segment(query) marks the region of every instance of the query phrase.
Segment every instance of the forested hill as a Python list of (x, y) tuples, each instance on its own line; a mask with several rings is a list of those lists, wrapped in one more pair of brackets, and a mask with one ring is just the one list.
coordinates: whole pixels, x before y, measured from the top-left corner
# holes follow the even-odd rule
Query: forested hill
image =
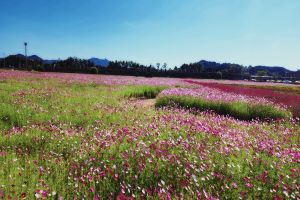
[(268, 75), (271, 76), (275, 75), (284, 76), (293, 72), (283, 67), (258, 66), (245, 66), (237, 64), (227, 63), (219, 63), (211, 61), (202, 60), (199, 62), (189, 64), (185, 64), (180, 67), (181, 70), (196, 72), (207, 72), (205, 73), (212, 72), (231, 73), (256, 75), (259, 73), (264, 73), (264, 75)]

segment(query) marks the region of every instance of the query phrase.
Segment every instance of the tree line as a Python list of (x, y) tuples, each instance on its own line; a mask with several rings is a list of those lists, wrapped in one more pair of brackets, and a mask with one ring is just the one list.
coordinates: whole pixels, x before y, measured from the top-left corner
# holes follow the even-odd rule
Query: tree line
[(286, 77), (295, 77), (300, 76), (300, 72), (293, 72), (281, 67), (275, 67), (271, 68), (263, 66), (258, 66), (254, 67), (250, 66), (244, 66), (237, 64), (212, 62), (203, 60), (199, 62), (181, 65), (180, 67), (169, 68), (166, 63), (162, 64), (158, 63), (154, 65), (145, 65), (130, 61), (110, 61), (107, 67), (97, 66), (89, 60), (75, 57), (70, 57), (64, 60), (58, 60), (48, 61), (37, 58), (27, 58), (27, 62), (25, 56), (18, 54), (20, 55), (13, 55), (0, 59), (0, 66), (3, 68), (10, 68), (22, 70), (30, 70), (50, 72), (84, 73), (99, 74), (126, 75), (154, 77), (178, 77), (182, 78), (186, 77), (195, 78), (231, 79), (249, 79), (251, 75), (266, 76), (271, 76), (275, 78)]

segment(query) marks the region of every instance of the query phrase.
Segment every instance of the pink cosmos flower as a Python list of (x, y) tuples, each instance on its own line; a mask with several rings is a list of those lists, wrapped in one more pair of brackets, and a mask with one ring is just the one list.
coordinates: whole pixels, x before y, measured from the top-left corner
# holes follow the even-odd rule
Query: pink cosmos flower
[(0, 189), (0, 198), (4, 198), (4, 194), (5, 195), (3, 190)]
[(40, 175), (44, 174), (45, 171), (43, 167), (41, 165), (39, 168)]
[(238, 186), (236, 182), (233, 182), (231, 185), (234, 189), (238, 188)]
[(253, 188), (253, 184), (249, 182), (248, 182), (244, 185), (248, 188)]

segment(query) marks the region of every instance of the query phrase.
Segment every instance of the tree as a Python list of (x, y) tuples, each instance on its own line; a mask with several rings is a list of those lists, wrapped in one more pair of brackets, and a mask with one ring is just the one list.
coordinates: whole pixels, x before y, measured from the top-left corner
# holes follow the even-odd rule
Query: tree
[(157, 70), (160, 70), (160, 63), (156, 63)]
[(166, 72), (167, 67), (167, 63), (164, 63), (162, 66), (162, 70), (163, 68)]
[(242, 70), (242, 67), (240, 65), (234, 64), (230, 64), (229, 67), (228, 72), (231, 73), (240, 74)]
[(258, 70), (256, 75), (259, 76), (266, 76), (267, 74), (267, 72), (263, 70), (259, 71)]
[(93, 74), (98, 74), (99, 72), (98, 73), (98, 68), (96, 67), (91, 67), (90, 69), (90, 73)]

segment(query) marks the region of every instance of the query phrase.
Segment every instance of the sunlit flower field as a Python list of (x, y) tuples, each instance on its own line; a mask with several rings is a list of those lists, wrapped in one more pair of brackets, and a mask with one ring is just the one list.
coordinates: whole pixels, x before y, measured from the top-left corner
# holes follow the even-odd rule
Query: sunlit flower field
[[(260, 94), (256, 96), (252, 94), (230, 91), (215, 86), (196, 84), (191, 81), (180, 79), (73, 74), (28, 72), (2, 70), (0, 74), (0, 199), (171, 199), (300, 199), (300, 121), (294, 111), (300, 104), (286, 104)], [(281, 86), (272, 85), (274, 91)], [(288, 95), (281, 91), (275, 95)], [(289, 94), (299, 98), (299, 93)], [(224, 82), (216, 82), (224, 87)]]

